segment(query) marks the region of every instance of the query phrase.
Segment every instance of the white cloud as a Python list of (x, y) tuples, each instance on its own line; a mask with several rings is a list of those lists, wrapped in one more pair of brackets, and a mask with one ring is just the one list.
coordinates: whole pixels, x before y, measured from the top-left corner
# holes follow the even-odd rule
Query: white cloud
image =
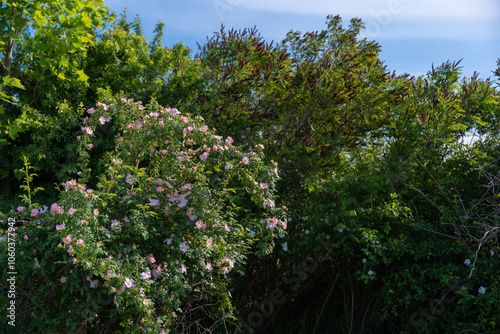
[(367, 17), (379, 14), (383, 12), (388, 12), (392, 15), (399, 15), (406, 18), (418, 18), (422, 19), (429, 18), (485, 18), (500, 17), (500, 6), (496, 0), (477, 0), (475, 1), (465, 0), (360, 0), (349, 1), (331, 0), (311, 0), (307, 1), (299, 0), (219, 0), (235, 7), (242, 6), (250, 9), (270, 11), (282, 13), (294, 13), (308, 15), (319, 15), (324, 16), (328, 14), (340, 14), (344, 16), (357, 17)]

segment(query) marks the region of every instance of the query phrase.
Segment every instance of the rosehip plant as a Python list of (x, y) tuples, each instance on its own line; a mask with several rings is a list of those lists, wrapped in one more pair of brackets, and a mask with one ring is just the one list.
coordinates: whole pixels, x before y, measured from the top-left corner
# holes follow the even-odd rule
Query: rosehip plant
[[(136, 333), (187, 330), (194, 326), (201, 328), (214, 327), (233, 319), (229, 282), (232, 275), (243, 272), (246, 257), (252, 252), (262, 256), (271, 253), (274, 247), (273, 238), (286, 230), (285, 210), (275, 207), (274, 194), (278, 173), (277, 164), (265, 165), (262, 147), (256, 146), (254, 152), (241, 152), (230, 137), (223, 138), (203, 123), (203, 119), (152, 103), (147, 105), (122, 98), (115, 99), (103, 93), (95, 108), (88, 109), (78, 137), (81, 161), (78, 178), (61, 185), (59, 200), (48, 208), (28, 203), (28, 207), (14, 214), (20, 222), (17, 234), (18, 248), (31, 255), (23, 259), (23, 272), (43, 279), (37, 284), (47, 286), (45, 302), (52, 301), (69, 303), (57, 323), (47, 319), (52, 327), (86, 330), (123, 330)], [(106, 122), (115, 134), (114, 149), (101, 155), (100, 164), (105, 167), (99, 175), (94, 175), (90, 163), (93, 149), (99, 151)], [(25, 303), (30, 304), (29, 297), (38, 293), (36, 289), (28, 290)], [(41, 321), (34, 316), (25, 315), (25, 322)], [(24, 234), (30, 235), (26, 241), (21, 238)], [(45, 305), (30, 305), (35, 309)]]

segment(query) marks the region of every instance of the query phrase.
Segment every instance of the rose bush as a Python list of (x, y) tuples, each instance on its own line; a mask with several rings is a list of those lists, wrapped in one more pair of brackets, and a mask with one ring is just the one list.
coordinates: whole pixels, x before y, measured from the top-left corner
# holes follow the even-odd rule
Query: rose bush
[[(175, 109), (164, 108), (153, 101), (149, 106), (123, 98), (113, 98), (105, 91), (96, 106), (87, 110), (78, 139), (81, 159), (79, 177), (61, 185), (59, 200), (48, 207), (32, 203), (6, 215), (17, 218), (16, 243), (18, 253), (17, 263), (19, 290), (23, 291), (19, 299), (24, 311), (18, 318), (29, 332), (49, 328), (69, 330), (117, 331), (124, 327), (127, 332), (159, 332), (196, 326), (207, 328), (231, 319), (231, 296), (228, 290), (229, 277), (233, 271), (242, 271), (246, 256), (252, 251), (260, 255), (270, 254), (274, 246), (273, 238), (287, 229), (283, 209), (275, 207), (273, 195), (278, 174), (277, 165), (265, 166), (261, 147), (257, 146), (254, 152), (240, 152), (231, 137), (222, 138), (204, 124), (201, 117), (194, 118)], [(115, 149), (107, 152), (100, 150), (100, 138), (115, 133)], [(102, 170), (97, 176), (88, 166), (94, 150), (99, 153)], [(3, 267), (7, 259), (2, 257), (0, 261)]]

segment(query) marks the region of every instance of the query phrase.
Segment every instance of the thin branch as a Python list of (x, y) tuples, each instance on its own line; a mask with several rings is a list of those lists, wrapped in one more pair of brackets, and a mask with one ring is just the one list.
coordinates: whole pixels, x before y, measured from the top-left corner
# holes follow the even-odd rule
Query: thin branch
[(418, 225), (414, 225), (406, 223), (400, 222), (391, 222), (394, 223), (405, 225), (412, 227), (417, 228), (439, 235), (456, 240), (463, 241), (461, 238), (455, 237), (439, 232), (428, 229)]
[(313, 333), (316, 333), (319, 323), (327, 303), (339, 278), (341, 274), (337, 274), (332, 284), (328, 294), (324, 302), (320, 312), (316, 321), (315, 327), (314, 328)]
[[(476, 251), (476, 252), (473, 264), (469, 275), (469, 280), (472, 276), (473, 272), (475, 269), (475, 265), (478, 258), (478, 255), (479, 251), (483, 244), (484, 240), (490, 232), (500, 229), (499, 227), (496, 227), (492, 229), (487, 231), (486, 232), (480, 242)], [(495, 235), (497, 234), (496, 232)], [(492, 237), (494, 237), (493, 235)]]

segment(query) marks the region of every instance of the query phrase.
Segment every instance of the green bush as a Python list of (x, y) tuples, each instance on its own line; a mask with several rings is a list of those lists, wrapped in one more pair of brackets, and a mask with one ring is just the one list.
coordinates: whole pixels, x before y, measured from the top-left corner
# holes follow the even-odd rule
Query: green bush
[[(232, 272), (242, 272), (246, 257), (251, 252), (260, 255), (272, 253), (274, 236), (284, 233), (286, 226), (282, 210), (275, 208), (273, 193), (278, 174), (276, 165), (266, 166), (263, 162), (262, 147), (256, 147), (254, 152), (240, 152), (231, 139), (218, 136), (204, 124), (201, 117), (192, 118), (174, 109), (164, 108), (154, 102), (146, 106), (123, 98), (115, 100), (104, 94), (102, 101), (89, 110), (78, 136), (80, 160), (79, 178), (61, 185), (59, 199), (49, 207), (31, 203), (29, 196), (25, 196), (26, 206), (4, 216), (17, 219), (15, 234), (17, 281), (18, 324), (27, 332), (45, 331), (49, 328), (55, 332), (70, 331), (112, 332), (122, 330), (138, 333), (187, 329), (191, 326), (214, 328), (231, 319), (232, 306), (228, 282)], [(116, 131), (115, 148), (106, 154), (97, 144), (106, 124)], [(103, 172), (94, 175), (88, 165), (94, 150), (101, 153), (100, 161)], [(8, 239), (0, 243), (2, 250), (1, 265), (6, 268)], [(10, 231), (5, 220), (4, 231)], [(88, 184), (96, 184), (93, 190)]]

